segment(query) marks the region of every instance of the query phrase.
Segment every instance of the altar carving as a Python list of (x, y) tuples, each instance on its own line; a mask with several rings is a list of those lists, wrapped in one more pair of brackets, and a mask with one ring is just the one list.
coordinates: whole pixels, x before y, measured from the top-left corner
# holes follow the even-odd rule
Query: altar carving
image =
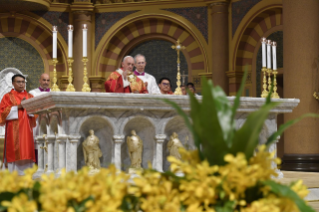
[(178, 137), (178, 135), (175, 131), (170, 137), (170, 139), (167, 146), (170, 153), (170, 156), (172, 156), (180, 160), (181, 160), (181, 156), (179, 152), (180, 147), (181, 148), (184, 148), (183, 144), (181, 142)]
[[(115, 164), (117, 168), (125, 171), (130, 165), (129, 147), (125, 139), (127, 135), (131, 137), (131, 131), (135, 130), (140, 138), (143, 142), (143, 147), (141, 159), (142, 163), (141, 167), (146, 167), (150, 162), (155, 170), (162, 171), (170, 170), (166, 158), (167, 146), (169, 142), (169, 136), (176, 132), (180, 140), (185, 141), (182, 145), (190, 149), (194, 149), (194, 142), (191, 134), (181, 118), (176, 111), (162, 100), (163, 96), (155, 95), (100, 93), (66, 92), (50, 92), (40, 96), (27, 100), (22, 103), (29, 113), (35, 113), (39, 114), (39, 122), (42, 129), (47, 129), (47, 133), (40, 129), (37, 139), (39, 162), (38, 170), (35, 176), (39, 176), (42, 173), (54, 173), (59, 176), (55, 171), (64, 168), (68, 171), (76, 171), (84, 166), (84, 162), (81, 143), (86, 139), (85, 136), (89, 129), (93, 129), (99, 139), (101, 151), (103, 155), (101, 158), (101, 167), (107, 167), (111, 164)], [(299, 103), (299, 99), (278, 99), (282, 104), (271, 110), (269, 115), (265, 123), (263, 134), (260, 138), (260, 143), (264, 142), (264, 137), (268, 137), (277, 130), (276, 116), (280, 113), (290, 113)], [(254, 98), (242, 97), (241, 102), (236, 115), (236, 126), (240, 127), (250, 113), (255, 111), (263, 105), (265, 100), (264, 98)], [(190, 111), (189, 100), (189, 96), (171, 96), (169, 95), (164, 97), (175, 102), (187, 113)], [(46, 157), (43, 147), (46, 139), (48, 142), (48, 152)], [(235, 97), (228, 97), (232, 105)], [(275, 142), (270, 149), (275, 150), (277, 145)], [(57, 148), (60, 156), (56, 157), (56, 153), (55, 148)], [(48, 165), (48, 170), (44, 172), (46, 162)], [(55, 157), (58, 161), (58, 166), (55, 165)], [(43, 139), (43, 133), (48, 135)], [(53, 134), (57, 129), (57, 135)], [(201, 96), (197, 98), (201, 101)]]
[(84, 160), (87, 166), (89, 167), (90, 171), (89, 173), (92, 174), (98, 172), (101, 167), (100, 162), (100, 157), (102, 157), (102, 153), (100, 148), (99, 145), (99, 139), (98, 137), (94, 135), (94, 131), (93, 130), (89, 130), (89, 134), (90, 134), (82, 144), (84, 156)]
[(135, 130), (132, 130), (131, 132), (131, 136), (128, 136), (127, 138), (127, 142), (130, 160), (131, 160), (131, 164), (129, 169), (129, 173), (133, 173), (136, 171), (134, 170), (139, 170), (143, 167), (141, 167), (142, 160), (143, 142), (140, 137), (136, 134)]

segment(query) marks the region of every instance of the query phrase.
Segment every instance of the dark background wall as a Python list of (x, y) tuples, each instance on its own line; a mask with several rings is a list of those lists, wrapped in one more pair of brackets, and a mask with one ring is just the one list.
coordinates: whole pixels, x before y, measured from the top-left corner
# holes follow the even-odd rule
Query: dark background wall
[[(175, 45), (170, 42), (162, 40), (151, 40), (143, 43), (137, 46), (129, 52), (129, 55), (134, 56), (138, 54), (142, 54), (146, 56), (147, 64), (145, 71), (155, 77), (157, 81), (162, 77), (167, 77), (171, 80), (172, 84), (172, 91), (174, 91), (176, 87), (177, 65), (177, 55), (176, 50), (172, 49), (170, 46)], [(184, 71), (188, 76), (188, 66), (184, 55), (181, 52), (180, 56), (181, 62), (181, 73)], [(185, 82), (187, 83), (188, 79), (186, 77)]]

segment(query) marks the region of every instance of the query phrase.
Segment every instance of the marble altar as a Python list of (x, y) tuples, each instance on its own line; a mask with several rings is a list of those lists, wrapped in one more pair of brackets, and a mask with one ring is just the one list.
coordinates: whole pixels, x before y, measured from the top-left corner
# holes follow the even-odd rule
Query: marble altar
[[(169, 170), (169, 164), (165, 158), (169, 155), (167, 144), (172, 133), (176, 132), (184, 146), (190, 149), (194, 148), (192, 137), (180, 116), (176, 113), (174, 109), (160, 99), (166, 98), (172, 100), (182, 107), (185, 112), (190, 110), (188, 96), (131, 94), (93, 93), (73, 92), (50, 92), (26, 101), (22, 103), (29, 113), (39, 114), (40, 131), (37, 140), (39, 161), (38, 170), (35, 174), (35, 178), (44, 173), (46, 164), (49, 165), (45, 173), (55, 173), (58, 177), (63, 167), (68, 171), (76, 171), (85, 165), (81, 144), (88, 135), (90, 129), (94, 130), (95, 134), (100, 140), (100, 145), (103, 155), (101, 159), (101, 167), (106, 167), (113, 162), (118, 169), (127, 170), (130, 164), (126, 139), (134, 129), (143, 142), (142, 167), (146, 168), (150, 162), (157, 171)], [(276, 118), (279, 113), (289, 113), (299, 104), (299, 99), (274, 99), (282, 103), (271, 111), (260, 135), (260, 143), (265, 143), (267, 137), (277, 130)], [(236, 116), (236, 126), (240, 127), (245, 121), (248, 114), (256, 110), (264, 104), (265, 99), (259, 98), (242, 97), (240, 106)], [(48, 149), (47, 153), (41, 148), (47, 142)], [(270, 151), (276, 150), (276, 144), (272, 144)], [(232, 104), (235, 97), (227, 97)]]

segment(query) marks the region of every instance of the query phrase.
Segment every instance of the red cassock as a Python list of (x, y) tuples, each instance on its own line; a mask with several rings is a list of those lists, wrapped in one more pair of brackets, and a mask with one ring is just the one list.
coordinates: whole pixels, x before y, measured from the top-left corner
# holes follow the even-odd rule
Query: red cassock
[(18, 92), (12, 89), (9, 93), (5, 94), (0, 104), (0, 127), (6, 124), (5, 135), (5, 145), (6, 157), (8, 163), (28, 159), (35, 161), (35, 156), (33, 134), (33, 129), (36, 125), (36, 117), (29, 117), (25, 109), (18, 109), (18, 119), (14, 120), (6, 120), (6, 119), (10, 112), (12, 106), (18, 106), (23, 98), (28, 99), (33, 98), (33, 96), (25, 91), (23, 92)]
[(123, 82), (123, 78), (121, 74), (116, 71), (114, 72), (112, 72), (108, 78), (105, 83), (105, 88), (106, 92), (121, 93), (130, 93), (136, 91), (137, 91), (140, 93), (148, 93), (147, 89), (143, 81), (137, 77), (134, 83), (130, 83), (130, 86), (124, 87)]

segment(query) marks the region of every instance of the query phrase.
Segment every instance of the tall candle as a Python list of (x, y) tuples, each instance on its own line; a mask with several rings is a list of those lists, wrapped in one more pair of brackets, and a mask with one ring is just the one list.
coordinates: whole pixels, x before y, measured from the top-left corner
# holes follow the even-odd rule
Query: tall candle
[(87, 57), (87, 33), (88, 27), (87, 29), (87, 24), (83, 24), (82, 26), (83, 26), (82, 30), (83, 28), (83, 57)]
[(265, 37), (263, 37), (261, 38), (262, 48), (262, 67), (266, 67), (266, 41), (267, 41)]
[(52, 28), (53, 36), (53, 45), (52, 43), (53, 49), (52, 54), (52, 58), (55, 59), (57, 58), (57, 26), (53, 26)]
[(68, 31), (68, 57), (71, 58), (73, 57), (73, 28), (74, 30), (73, 25), (68, 25), (68, 29), (67, 27)]
[(267, 40), (267, 68), (270, 69), (271, 69), (271, 42), (272, 44), (271, 40)]
[(274, 42), (272, 42), (272, 48), (273, 62), (273, 70), (277, 70), (277, 65), (276, 52), (276, 48), (277, 44), (274, 40)]

